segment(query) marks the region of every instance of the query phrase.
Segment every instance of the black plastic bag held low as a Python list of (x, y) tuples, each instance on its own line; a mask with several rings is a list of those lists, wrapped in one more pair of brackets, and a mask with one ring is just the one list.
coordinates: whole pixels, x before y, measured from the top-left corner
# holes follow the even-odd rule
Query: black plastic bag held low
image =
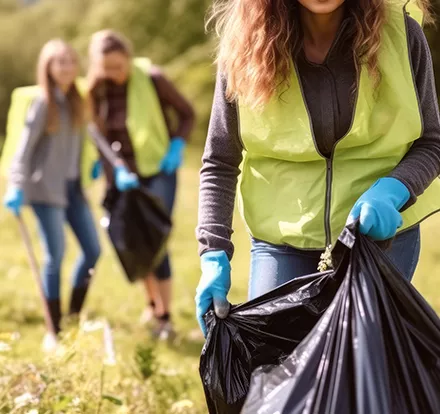
[[(217, 320), (211, 311), (207, 317), (209, 332), (201, 361), (201, 373), (210, 413), (272, 414), (276, 413), (335, 413), (342, 414), (365, 413), (385, 413), (414, 414), (439, 412), (440, 366), (440, 321), (434, 312), (411, 285), (398, 272), (375, 243), (349, 229), (345, 229), (334, 249), (334, 258), (338, 265), (336, 271), (299, 278), (256, 300), (234, 308), (226, 320)], [(243, 401), (248, 392), (248, 399), (242, 412)], [(249, 378), (253, 371), (253, 376), (249, 393)]]
[(150, 194), (145, 188), (123, 192), (115, 192), (109, 197), (108, 195), (104, 205), (109, 213), (109, 221), (107, 229), (109, 236), (128, 279), (131, 282), (142, 279), (162, 261), (166, 252), (166, 245), (172, 226), (171, 219), (158, 199)]
[(208, 330), (207, 339), (201, 355), (200, 373), (210, 414), (240, 414), (249, 389), (251, 375), (254, 370), (263, 365), (281, 363), (309, 333), (317, 323), (332, 301), (343, 279), (337, 277), (333, 271), (298, 278), (256, 299), (232, 308), (226, 320), (217, 318), (212, 310), (205, 317)]
[(349, 264), (342, 284), (329, 308), (309, 335), (282, 364), (274, 368), (264, 367), (254, 373), (248, 399), (242, 413), (247, 414), (266, 414), (327, 413), (350, 414), (356, 413), (423, 414), (440, 413), (440, 321), (436, 314), (410, 283), (405, 280), (383, 252), (374, 242), (347, 229), (339, 240), (346, 245), (345, 256), (349, 256)]

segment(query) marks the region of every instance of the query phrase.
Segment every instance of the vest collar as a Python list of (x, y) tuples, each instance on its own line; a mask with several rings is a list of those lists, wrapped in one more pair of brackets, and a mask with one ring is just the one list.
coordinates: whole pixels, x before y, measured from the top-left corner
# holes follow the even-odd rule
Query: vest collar
[(310, 62), (306, 57), (303, 46), (300, 48), (298, 58), (302, 60), (306, 63), (312, 66), (323, 66), (327, 65), (330, 61), (334, 61), (336, 59), (342, 59), (346, 57), (347, 52), (351, 52), (351, 47), (346, 47), (350, 45), (352, 36), (350, 28), (351, 27), (352, 19), (351, 17), (345, 17), (342, 22), (338, 30), (335, 38), (331, 46), (323, 63), (321, 64)]

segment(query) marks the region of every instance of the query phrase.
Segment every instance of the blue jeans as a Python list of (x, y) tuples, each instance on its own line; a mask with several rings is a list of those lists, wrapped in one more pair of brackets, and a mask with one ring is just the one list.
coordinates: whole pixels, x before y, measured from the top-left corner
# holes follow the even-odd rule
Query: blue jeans
[[(249, 287), (249, 298), (252, 299), (261, 295), (299, 276), (316, 273), (322, 251), (311, 251), (299, 250), (289, 246), (285, 246), (273, 245), (269, 243), (253, 239), (252, 241), (251, 260), (251, 267)], [(390, 250), (386, 251), (386, 253), (394, 264), (397, 267), (407, 280), (411, 280), (415, 272), (418, 263), (420, 252), (420, 228), (417, 226), (398, 235), (395, 239)]]
[[(176, 173), (169, 175), (160, 172), (159, 174), (151, 177), (141, 178), (142, 185), (149, 190), (149, 192), (159, 198), (162, 202), (166, 210), (170, 216), (172, 215), (175, 199), (177, 184), (177, 175)], [(160, 265), (156, 268), (154, 273), (159, 280), (166, 280), (171, 277), (172, 273), (169, 255), (168, 253)]]
[(74, 288), (82, 287), (88, 284), (91, 276), (91, 271), (95, 266), (100, 254), (100, 245), (93, 217), (81, 189), (79, 181), (69, 181), (67, 184), (68, 204), (67, 208), (44, 204), (35, 203), (31, 205), (37, 217), (42, 240), (45, 252), (45, 262), (43, 272), (43, 286), (47, 299), (51, 300), (60, 298), (60, 273), (65, 251), (64, 224), (66, 220), (72, 229), (81, 247), (81, 253), (74, 270), (72, 282)]

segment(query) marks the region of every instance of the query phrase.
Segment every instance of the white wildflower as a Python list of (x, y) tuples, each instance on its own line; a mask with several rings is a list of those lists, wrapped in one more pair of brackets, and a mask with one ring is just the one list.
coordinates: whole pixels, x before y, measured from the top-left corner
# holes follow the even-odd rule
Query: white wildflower
[(38, 399), (31, 394), (29, 393), (25, 393), (15, 398), (14, 401), (16, 408), (24, 407), (28, 405), (35, 404), (39, 403)]
[(78, 397), (76, 397), (72, 400), (71, 405), (77, 407), (80, 405), (81, 401), (82, 400)]
[(85, 332), (92, 332), (97, 331), (103, 329), (104, 325), (102, 321), (85, 321), (82, 325), (82, 330)]
[(169, 377), (174, 377), (180, 375), (180, 372), (178, 370), (171, 368), (167, 369), (161, 369), (160, 372), (163, 375)]
[(21, 337), (20, 333), (18, 332), (13, 332), (11, 335), (11, 341), (18, 341)]
[(190, 409), (194, 407), (194, 403), (190, 400), (186, 399), (187, 400), (182, 400), (173, 404), (171, 408), (171, 412), (174, 413), (179, 414), (177, 413), (182, 413), (186, 412), (187, 409)]

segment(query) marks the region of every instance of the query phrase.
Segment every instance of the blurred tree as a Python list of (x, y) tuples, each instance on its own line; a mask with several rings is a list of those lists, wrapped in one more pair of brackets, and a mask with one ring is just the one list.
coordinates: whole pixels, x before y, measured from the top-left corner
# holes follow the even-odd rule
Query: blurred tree
[(437, 91), (440, 95), (440, 28), (439, 24), (440, 8), (440, 0), (432, 0), (433, 10), (434, 14), (436, 17), (437, 25), (429, 27), (426, 31), (428, 40), (430, 44), (433, 57), (434, 67), (436, 71), (436, 81)]
[[(62, 37), (72, 42), (82, 55), (86, 56), (88, 42), (91, 34), (98, 30), (111, 27), (122, 32), (132, 40), (137, 54), (151, 57), (154, 62), (164, 66), (169, 76), (176, 81), (185, 94), (195, 105), (198, 116), (197, 130), (193, 137), (195, 142), (204, 142), (211, 104), (215, 69), (212, 65), (214, 46), (212, 39), (204, 34), (204, 19), (206, 11), (213, 0), (42, 0), (30, 5), (22, 6), (18, 0), (0, 0), (0, 102), (0, 136), (4, 135), (4, 128), (11, 91), (14, 87), (34, 83), (35, 64), (41, 46), (49, 39), (55, 37)], [(432, 49), (433, 57), (438, 74), (437, 85), (440, 91), (440, 32), (433, 28), (428, 28), (427, 33)], [(440, 14), (440, 0), (433, 0), (436, 13)]]
[(72, 42), (82, 55), (86, 56), (88, 42), (91, 34), (104, 28), (113, 28), (122, 32), (132, 40), (136, 54), (151, 57), (155, 63), (163, 65), (173, 79), (177, 80), (180, 87), (195, 105), (199, 115), (198, 131), (195, 135), (195, 140), (202, 140), (201, 130), (206, 129), (207, 117), (207, 109), (210, 105), (214, 75), (210, 56), (212, 46), (204, 32), (204, 16), (210, 0), (72, 0), (41, 0), (35, 4), (18, 7), (20, 3), (15, 0), (0, 0), (0, 60), (2, 64), (0, 68), (0, 136), (4, 135), (4, 129), (11, 92), (15, 87), (34, 83), (35, 65), (41, 46), (48, 40), (54, 37), (62, 37)]

